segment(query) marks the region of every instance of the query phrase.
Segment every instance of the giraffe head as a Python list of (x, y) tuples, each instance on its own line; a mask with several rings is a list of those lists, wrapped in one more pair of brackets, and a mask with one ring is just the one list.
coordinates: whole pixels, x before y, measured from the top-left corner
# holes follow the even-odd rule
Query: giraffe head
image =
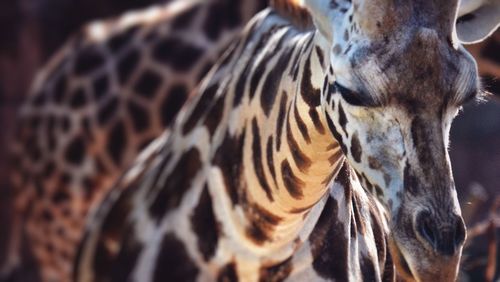
[[(334, 136), (341, 145), (349, 163), (355, 170), (363, 186), (385, 204), (390, 215), (390, 242), (392, 254), (400, 273), (408, 279), (420, 281), (455, 281), (462, 249), (466, 234), (453, 179), (447, 147), (451, 122), (463, 104), (477, 95), (479, 86), (476, 63), (460, 44), (461, 37), (473, 42), (481, 38), (467, 31), (475, 30), (484, 37), (497, 24), (499, 13), (491, 15), (487, 25), (482, 21), (473, 22), (465, 29), (456, 23), (457, 15), (465, 14), (458, 8), (458, 0), (418, 0), (414, 1), (382, 0), (365, 1), (361, 0), (304, 0), (311, 13), (315, 24), (330, 49), (330, 73), (324, 88), (322, 99), (327, 121)], [(477, 5), (471, 12), (477, 11), (482, 5)]]

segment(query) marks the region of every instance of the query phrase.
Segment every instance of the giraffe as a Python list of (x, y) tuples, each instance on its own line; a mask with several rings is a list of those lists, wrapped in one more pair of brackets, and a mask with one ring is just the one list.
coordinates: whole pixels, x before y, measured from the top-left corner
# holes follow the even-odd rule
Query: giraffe
[[(45, 197), (51, 199), (39, 204), (37, 211), (19, 211), (31, 217), (31, 221), (49, 219), (31, 225), (28, 239), (33, 246), (44, 249), (40, 267), (50, 273), (56, 273), (59, 268), (66, 274), (72, 257), (72, 249), (78, 237), (89, 207), (98, 203), (116, 177), (149, 141), (171, 125), (165, 121), (167, 115), (171, 120), (186, 99), (171, 87), (177, 81), (184, 85), (188, 95), (210, 66), (221, 48), (254, 13), (266, 6), (265, 1), (236, 3), (242, 7), (231, 7), (221, 1), (198, 5), (191, 14), (186, 12), (190, 8), (169, 6), (126, 15), (117, 20), (95, 23), (88, 26), (59, 53), (37, 79), (33, 93), (21, 114), (23, 136), (18, 138), (21, 146), (17, 148), (17, 163), (21, 163), (16, 183), (24, 188), (18, 200), (22, 210), (32, 205), (34, 189), (38, 199)], [(212, 44), (197, 47), (202, 54), (198, 58), (198, 65), (180, 75), (171, 75), (178, 61), (161, 61), (161, 74), (152, 80), (164, 86), (158, 92), (155, 87), (142, 89), (141, 95), (156, 97), (155, 102), (141, 103), (142, 111), (127, 101), (135, 90), (128, 90), (135, 87), (133, 77), (128, 81), (116, 83), (111, 87), (102, 86), (117, 68), (108, 67), (97, 80), (93, 71), (78, 76), (81, 81), (86, 79), (95, 80), (95, 86), (87, 90), (87, 96), (98, 98), (85, 101), (86, 107), (91, 109), (81, 123), (71, 120), (71, 132), (54, 132), (52, 125), (60, 119), (61, 125), (69, 123), (65, 113), (56, 116), (52, 112), (53, 106), (47, 106), (45, 101), (58, 94), (67, 97), (58, 102), (56, 106), (72, 108), (73, 97), (79, 93), (67, 88), (55, 95), (57, 88), (52, 86), (55, 82), (72, 79), (73, 67), (58, 67), (61, 62), (69, 64), (77, 58), (83, 62), (97, 58), (88, 55), (93, 48), (100, 50), (110, 48), (111, 52), (102, 52), (103, 64), (113, 64), (113, 60), (124, 56), (115, 52), (123, 52), (123, 46), (135, 44), (138, 64), (137, 68), (148, 69), (156, 58), (141, 59), (148, 52), (141, 52), (142, 44), (151, 49), (156, 43), (147, 41), (152, 38), (142, 35), (157, 32), (156, 42), (168, 37), (174, 28), (179, 29), (174, 37), (183, 37), (180, 32), (188, 30), (193, 39), (199, 32), (211, 34)], [(47, 154), (42, 162), (36, 156), (42, 152), (65, 152), (71, 139), (85, 135), (82, 149), (86, 154), (85, 161), (80, 164), (72, 163), (70, 174), (66, 170), (64, 157)], [(200, 25), (210, 22), (203, 13), (220, 16), (224, 12), (233, 12), (239, 8), (241, 20), (211, 22), (214, 30)], [(108, 159), (106, 171), (93, 171), (82, 183), (65, 181), (76, 173), (87, 172), (101, 162), (101, 158)], [(109, 132), (111, 125), (121, 121), (127, 129), (124, 138), (119, 138)], [(112, 112), (121, 106), (115, 105), (123, 105), (119, 115), (101, 125), (99, 120), (107, 110)], [(138, 141), (126, 142), (120, 152), (113, 151), (116, 139), (129, 139)], [(33, 146), (35, 139), (53, 140), (64, 135), (66, 141), (53, 143), (49, 141)], [(145, 135), (143, 130), (135, 130), (135, 125), (143, 123), (150, 127)], [(61, 179), (57, 185), (57, 198), (54, 194), (54, 175), (59, 175)], [(127, 69), (127, 59), (134, 60), (135, 56), (122, 59), (124, 68)], [(46, 119), (47, 130), (42, 130), (40, 125)], [(170, 96), (181, 97), (180, 101), (168, 100)], [(89, 135), (99, 135), (99, 141), (91, 139)], [(51, 210), (65, 204), (61, 212)], [(164, 114), (155, 109), (161, 103)], [(65, 246), (62, 251), (57, 248), (61, 241)], [(205, 18), (194, 23), (190, 21), (198, 17)], [(75, 41), (84, 42), (84, 48), (79, 46)], [(491, 63), (480, 64), (488, 67), (491, 71)], [(153, 115), (149, 117), (144, 113), (150, 111)], [(40, 173), (40, 168), (51, 173)], [(219, 36), (224, 32), (230, 36)], [(186, 49), (184, 55), (191, 50)], [(91, 178), (99, 179), (92, 182)], [(92, 195), (88, 196), (89, 188)]]
[(463, 104), (480, 96), (476, 63), (461, 44), (484, 39), (497, 24), (498, 15), (489, 13), (482, 18), (471, 17), (469, 13), (486, 8), (464, 1), (460, 7), (458, 1), (415, 1), (400, 3), (385, 0), (369, 1), (356, 0), (346, 1), (304, 0), (312, 19), (298, 7), (289, 8), (288, 13), (300, 13), (300, 24), (272, 9), (267, 9), (253, 18), (204, 79), (195, 98), (179, 113), (171, 131), (157, 139), (122, 177), (89, 221), (75, 266), (74, 280), (207, 281), (323, 281), (394, 281), (396, 270), (404, 279), (420, 281), (455, 281), (466, 231), (460, 212), (447, 151), (448, 135), (451, 122)]
[(39, 74), (32, 87), (32, 93), (20, 111), (18, 130), (13, 150), (13, 184), (16, 195), (14, 224), (8, 257), (2, 270), (6, 275), (20, 264), (19, 250), (22, 233), (26, 232), (28, 245), (41, 271), (40, 276), (43, 281), (68, 281), (76, 246), (80, 239), (87, 213), (106, 193), (108, 188), (143, 148), (169, 126), (176, 114), (232, 37), (256, 13), (267, 5), (266, 1), (245, 1), (212, 0), (208, 1), (172, 1), (140, 11), (128, 13), (116, 19), (97, 21), (86, 26), (65, 45)]

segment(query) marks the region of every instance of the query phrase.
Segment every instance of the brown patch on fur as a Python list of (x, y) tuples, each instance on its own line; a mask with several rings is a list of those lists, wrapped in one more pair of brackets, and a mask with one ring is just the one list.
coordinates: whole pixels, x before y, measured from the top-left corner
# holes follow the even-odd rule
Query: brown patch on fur
[(265, 281), (274, 282), (283, 281), (289, 276), (291, 272), (293, 267), (292, 264), (292, 257), (288, 258), (282, 262), (272, 265), (266, 266), (262, 266), (259, 271), (260, 276), (259, 281)]
[(287, 190), (292, 197), (299, 200), (303, 198), (303, 192), (302, 190), (305, 184), (302, 180), (297, 177), (293, 172), (288, 161), (284, 160), (281, 164), (281, 170), (283, 181)]
[(237, 270), (237, 266), (235, 261), (229, 263), (220, 270), (218, 275), (217, 282), (237, 282), (238, 280)]
[(369, 166), (371, 169), (378, 170), (382, 167), (382, 164), (375, 158), (371, 156), (369, 156), (368, 159)]
[[(247, 226), (246, 233), (247, 237), (253, 241), (256, 245), (262, 245), (266, 241), (272, 240), (272, 235), (276, 226), (282, 221), (282, 218), (265, 209), (265, 208), (255, 203), (246, 202), (244, 208), (249, 222), (249, 226)], [(247, 201), (249, 199), (244, 199)]]

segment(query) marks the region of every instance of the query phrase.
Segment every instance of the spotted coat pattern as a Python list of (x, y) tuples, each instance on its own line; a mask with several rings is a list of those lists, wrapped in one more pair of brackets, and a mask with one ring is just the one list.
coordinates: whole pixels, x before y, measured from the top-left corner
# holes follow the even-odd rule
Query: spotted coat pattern
[[(357, 40), (364, 36), (389, 48), (390, 37), (376, 37), (371, 25), (358, 18), (343, 40), (333, 39), (332, 58), (325, 37), (332, 36), (319, 18), (319, 30), (301, 31), (269, 9), (253, 19), (239, 38), (229, 48), (201, 85), (200, 94), (179, 116), (172, 132), (146, 151), (144, 157), (127, 172), (103, 204), (90, 224), (81, 247), (75, 273), (75, 280), (85, 281), (113, 279), (123, 264), (127, 265), (126, 279), (165, 280), (209, 280), (240, 279), (252, 281), (274, 279), (268, 267), (279, 270), (279, 280), (395, 280), (395, 275), (391, 252), (396, 255), (398, 269), (409, 278), (455, 280), (465, 232), (450, 175), (437, 179), (432, 167), (449, 174), (445, 144), (453, 111), (469, 96), (477, 95), (475, 65), (463, 48), (438, 37), (452, 30), (450, 24), (436, 19), (436, 30), (427, 29), (428, 22), (422, 19), (422, 6), (433, 11), (432, 18), (456, 15), (451, 8), (418, 3), (409, 7), (413, 17), (422, 22), (409, 37), (403, 38), (407, 54), (395, 58), (408, 61), (400, 65), (387, 63), (387, 74), (409, 70), (408, 78), (396, 75), (403, 83), (391, 89), (380, 80), (378, 95), (354, 91), (344, 86), (346, 74), (341, 62), (335, 62), (365, 43)], [(378, 129), (359, 132), (359, 126), (371, 119), (375, 122), (390, 121), (379, 129), (396, 140), (394, 151), (389, 152), (385, 146), (363, 149), (368, 139), (378, 138)], [(315, 239), (326, 210), (333, 219), (324, 231), (336, 244)], [(433, 95), (435, 91), (451, 95), (434, 97), (430, 108), (420, 107), (423, 101), (418, 92)], [(422, 69), (415, 64), (422, 49), (431, 54), (422, 60)], [(403, 125), (391, 120), (397, 111), (404, 111)], [(427, 262), (441, 259), (449, 257), (440, 268)], [(411, 91), (406, 88), (411, 80), (423, 83)], [(371, 155), (380, 153), (379, 148), (388, 154), (384, 159), (374, 159)], [(360, 77), (371, 74), (361, 68), (352, 70)], [(337, 83), (330, 59), (343, 80)], [(349, 9), (330, 7), (347, 17)], [(443, 223), (443, 229), (435, 230), (436, 222)], [(311, 0), (311, 11), (321, 14), (314, 5)], [(389, 222), (396, 235), (388, 233)], [(395, 175), (398, 169), (404, 169), (402, 175)], [(420, 247), (415, 254), (406, 251)], [(386, 114), (379, 109), (386, 107), (390, 109)], [(390, 211), (392, 218), (386, 217), (384, 211)], [(351, 62), (351, 68), (363, 62)], [(115, 225), (117, 213), (122, 219)], [(442, 116), (433, 117), (435, 109)], [(409, 92), (385, 93), (389, 90)], [(427, 117), (433, 123), (424, 125)], [(424, 180), (422, 170), (430, 178)], [(421, 203), (427, 197), (431, 203)], [(443, 206), (433, 206), (438, 200)], [(412, 25), (402, 23), (404, 29)], [(404, 8), (397, 13), (408, 13)]]
[[(21, 115), (23, 148), (18, 148), (16, 160), (20, 165), (22, 173), (15, 181), (19, 187), (31, 187), (17, 202), (18, 210), (26, 210), (34, 196), (53, 198), (28, 212), (27, 216), (44, 221), (31, 223), (30, 232), (35, 246), (40, 245), (42, 265), (64, 265), (72, 255), (72, 249), (81, 228), (88, 206), (99, 201), (109, 185), (142, 148), (168, 126), (185, 99), (211, 65), (220, 48), (250, 15), (266, 4), (250, 7), (243, 5), (241, 18), (204, 26), (203, 33), (212, 35), (213, 44), (186, 48), (193, 42), (182, 42), (180, 32), (175, 34), (174, 38), (165, 39), (176, 29), (180, 31), (200, 29), (200, 23), (207, 23), (208, 19), (191, 22), (207, 8), (211, 15), (227, 10), (232, 11), (235, 7), (208, 4), (198, 8), (186, 8), (150, 10), (126, 17), (121, 21), (93, 24), (69, 43), (38, 79), (33, 95)], [(159, 41), (176, 45), (178, 40), (186, 45), (179, 46), (178, 58), (161, 58), (151, 54)], [(84, 84), (85, 90), (71, 90), (66, 85), (74, 74), (79, 80), (75, 85)], [(69, 120), (69, 111), (78, 111), (82, 108), (88, 108), (80, 117)], [(52, 241), (68, 240), (68, 246), (61, 250)], [(68, 218), (53, 228), (45, 228), (60, 218)], [(65, 153), (46, 153), (42, 161), (39, 155), (50, 147), (52, 152), (65, 151)], [(207, 123), (210, 132), (215, 130), (217, 119)], [(180, 60), (183, 55), (199, 59), (191, 62)], [(299, 129), (309, 139), (307, 130), (303, 124), (298, 124)], [(47, 136), (47, 141), (33, 142), (38, 136)], [(89, 66), (78, 66), (78, 74), (75, 65), (78, 60)], [(55, 141), (56, 136), (66, 135), (63, 142)], [(67, 110), (57, 113), (57, 106), (66, 106)], [(174, 74), (175, 69), (183, 69), (184, 75)], [(212, 29), (208, 28), (227, 25), (228, 29)], [(491, 64), (479, 61), (480, 69)], [(98, 173), (92, 167), (108, 168)], [(54, 269), (48, 271), (49, 278), (55, 274)], [(61, 127), (60, 131), (53, 129), (58, 122)], [(351, 152), (357, 148), (355, 141), (351, 146)], [(53, 207), (61, 207), (61, 211), (54, 211)], [(70, 186), (78, 192), (67, 191)], [(194, 64), (185, 68), (180, 64)], [(491, 66), (484, 72), (491, 74)], [(91, 135), (100, 136), (98, 142)], [(153, 60), (161, 61), (159, 65), (154, 64)], [(70, 200), (78, 205), (66, 204)], [(169, 78), (179, 84), (169, 83)], [(152, 66), (157, 72), (149, 72)], [(171, 95), (180, 99), (171, 100)], [(122, 51), (122, 47), (133, 51)], [(149, 52), (142, 52), (144, 46)], [(64, 163), (71, 163), (69, 169)], [(29, 156), (22, 160), (21, 155)], [(101, 64), (107, 66), (104, 71)], [(220, 34), (229, 33), (227, 37)], [(275, 140), (268, 140), (268, 144)]]
[(327, 131), (328, 125), (321, 114), (320, 103), (321, 86), (311, 82), (311, 70), (326, 67), (323, 49), (314, 44), (315, 30), (300, 32), (273, 12), (268, 10), (254, 18), (241, 36), (232, 44), (202, 84), (199, 95), (180, 115), (170, 135), (165, 135), (146, 150), (143, 156), (122, 178), (96, 214), (86, 233), (79, 255), (75, 276), (76, 281), (113, 280), (190, 281), (201, 280), (235, 281), (236, 277), (244, 281), (323, 280), (394, 280), (395, 274), (386, 240), (387, 226), (383, 208), (363, 190), (342, 155), (340, 147)]
[(28, 99), (20, 111), (12, 161), (14, 165), (13, 180), (16, 216), (10, 245), (11, 249), (7, 268), (15, 266), (19, 258), (17, 254), (21, 234), (26, 233), (28, 243), (40, 269), (42, 280), (67, 281), (75, 251), (75, 246), (80, 240), (85, 219), (89, 209), (103, 197), (116, 179), (145, 146), (170, 126), (175, 116), (232, 37), (251, 16), (266, 5), (265, 1), (177, 1), (127, 14), (116, 19), (91, 23), (74, 36), (37, 76)]

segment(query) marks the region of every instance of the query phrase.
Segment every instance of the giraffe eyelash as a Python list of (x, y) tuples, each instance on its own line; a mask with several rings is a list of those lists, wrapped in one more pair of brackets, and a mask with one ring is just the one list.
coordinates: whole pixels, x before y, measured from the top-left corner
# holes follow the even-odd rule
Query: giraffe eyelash
[(340, 93), (344, 100), (351, 105), (356, 106), (371, 107), (375, 107), (376, 105), (369, 95), (363, 94), (363, 93), (351, 90), (343, 86), (337, 82), (334, 82), (334, 86), (336, 90)]

